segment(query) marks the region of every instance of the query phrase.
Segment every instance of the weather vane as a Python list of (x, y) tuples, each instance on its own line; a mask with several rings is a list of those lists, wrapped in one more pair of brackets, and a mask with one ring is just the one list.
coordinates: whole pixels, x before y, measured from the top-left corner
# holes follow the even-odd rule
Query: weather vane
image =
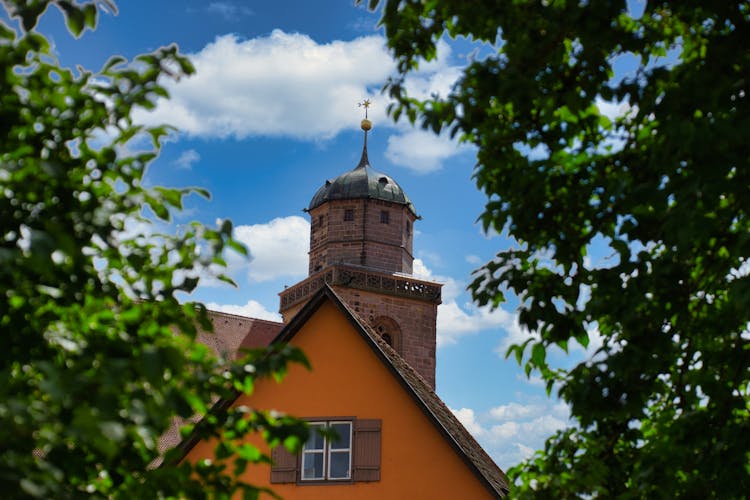
[(366, 108), (365, 109), (365, 119), (369, 118), (368, 117), (368, 108), (370, 107), (371, 103), (372, 102), (368, 99), (366, 99), (359, 103), (358, 102), (358, 106)]
[(372, 128), (372, 122), (368, 118), (368, 109), (371, 105), (371, 101), (368, 99), (366, 99), (359, 103), (358, 104), (359, 107), (364, 107), (365, 111), (365, 118), (361, 122), (361, 127), (364, 132), (365, 130), (365, 146), (366, 144), (366, 132)]

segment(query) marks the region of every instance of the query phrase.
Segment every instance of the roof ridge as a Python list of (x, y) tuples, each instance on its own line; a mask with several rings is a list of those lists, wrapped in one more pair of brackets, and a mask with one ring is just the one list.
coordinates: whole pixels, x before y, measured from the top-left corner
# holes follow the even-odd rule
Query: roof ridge
[(279, 325), (283, 326), (285, 324), (282, 322), (248, 316), (243, 315), (235, 313), (230, 313), (223, 311), (212, 309), (206, 307), (206, 311), (212, 314), (218, 315), (229, 316), (249, 320), (267, 323), (275, 325)]

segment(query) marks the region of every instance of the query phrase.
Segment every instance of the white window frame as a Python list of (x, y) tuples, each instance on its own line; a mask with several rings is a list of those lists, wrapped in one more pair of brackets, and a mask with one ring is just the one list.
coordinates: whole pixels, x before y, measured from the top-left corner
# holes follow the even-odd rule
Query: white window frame
[[(325, 461), (326, 447), (326, 439), (323, 438), (323, 449), (307, 449), (307, 441), (303, 447), (301, 459), (301, 480), (324, 480), (326, 473)], [(306, 456), (313, 456), (315, 455), (323, 455), (323, 463), (322, 476), (305, 477), (306, 470), (305, 467), (305, 460)], [(310, 422), (309, 424), (311, 435), (317, 433), (316, 428), (319, 427), (326, 427), (326, 422)]]
[[(321, 426), (327, 429), (331, 428), (334, 424), (343, 424), (348, 426), (349, 432), (348, 447), (344, 448), (334, 448), (328, 437), (323, 437), (323, 449), (306, 449), (307, 442), (303, 447), (301, 454), (300, 477), (300, 481), (348, 481), (352, 479), (352, 466), (353, 422), (349, 420), (334, 420), (330, 421), (313, 421), (309, 422), (311, 432), (318, 432), (314, 429)], [(348, 473), (346, 477), (331, 477), (331, 456), (335, 453), (344, 453), (345, 451), (348, 455)], [(323, 455), (323, 477), (305, 477), (305, 457), (311, 455)]]

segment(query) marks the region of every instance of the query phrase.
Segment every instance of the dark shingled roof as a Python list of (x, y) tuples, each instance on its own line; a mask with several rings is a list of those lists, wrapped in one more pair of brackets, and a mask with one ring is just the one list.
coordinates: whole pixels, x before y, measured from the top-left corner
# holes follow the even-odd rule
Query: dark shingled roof
[(416, 216), (416, 209), (402, 188), (390, 177), (375, 170), (370, 166), (365, 142), (360, 163), (352, 170), (344, 173), (333, 180), (327, 181), (314, 195), (307, 210), (311, 210), (330, 200), (369, 199), (376, 199), (404, 205)]
[[(327, 300), (331, 300), (342, 312), (379, 358), (384, 362), (421, 409), (490, 492), (497, 497), (505, 497), (510, 489), (507, 477), (418, 373), (352, 311), (327, 283), (309, 301), (272, 342), (289, 342), (317, 309)], [(179, 445), (184, 457), (198, 441), (194, 438), (188, 438)], [(231, 405), (241, 393), (237, 392), (235, 399), (218, 401), (213, 408), (225, 408)]]

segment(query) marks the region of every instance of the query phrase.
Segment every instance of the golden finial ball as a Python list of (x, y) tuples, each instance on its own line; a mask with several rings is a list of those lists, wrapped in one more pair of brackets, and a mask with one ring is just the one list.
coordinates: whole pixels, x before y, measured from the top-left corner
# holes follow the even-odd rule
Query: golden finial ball
[(361, 122), (361, 126), (362, 130), (367, 131), (371, 130), (372, 126), (372, 122), (368, 119), (363, 119)]

